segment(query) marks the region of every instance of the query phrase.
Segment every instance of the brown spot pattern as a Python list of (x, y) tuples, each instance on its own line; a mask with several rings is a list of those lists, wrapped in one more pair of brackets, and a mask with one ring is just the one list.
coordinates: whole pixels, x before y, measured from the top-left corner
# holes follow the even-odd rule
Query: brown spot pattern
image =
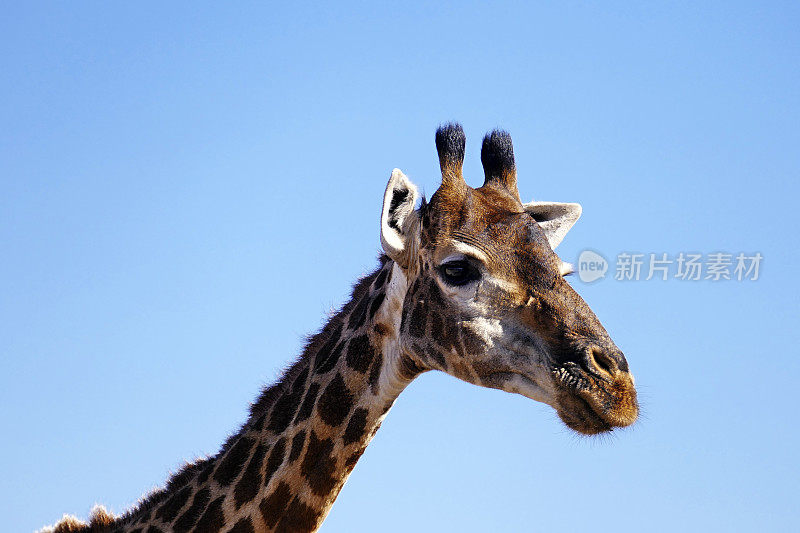
[(254, 444), (254, 439), (242, 435), (228, 451), (214, 474), (214, 478), (220, 485), (227, 486), (236, 478), (249, 454), (250, 451)]
[(286, 441), (285, 438), (280, 438), (273, 447), (268, 458), (265, 473), (264, 486), (268, 485), (272, 477), (279, 468), (283, 462), (285, 457), (285, 445)]
[(228, 533), (255, 533), (253, 525), (252, 520), (249, 516), (239, 520), (229, 531)]
[(259, 488), (261, 484), (261, 468), (264, 457), (268, 449), (265, 444), (260, 444), (255, 450), (245, 471), (235, 488), (234, 495), (236, 510), (245, 503), (251, 501), (258, 493)]
[(307, 448), (301, 467), (301, 472), (306, 479), (312, 491), (318, 495), (326, 495), (335, 487), (336, 483), (334, 476), (336, 465), (336, 459), (330, 455), (334, 446), (333, 442), (330, 438), (318, 439), (314, 431), (311, 431), (309, 438)]
[(383, 302), (385, 298), (385, 294), (381, 291), (375, 298), (372, 302), (369, 309), (369, 319), (372, 320)]
[(382, 367), (383, 361), (383, 356), (381, 353), (377, 353), (374, 360), (368, 379), (368, 383), (370, 384), (372, 392), (377, 394), (377, 386), (379, 379)]
[(348, 325), (348, 330), (355, 330), (361, 327), (366, 321), (367, 312), (370, 301), (369, 294), (364, 294), (349, 318)]
[(259, 508), (266, 525), (270, 528), (274, 528), (280, 518), (283, 514), (291, 498), (291, 491), (289, 485), (282, 481), (269, 496), (268, 496), (260, 503)]
[(210, 491), (207, 489), (200, 489), (195, 495), (191, 505), (177, 520), (173, 526), (173, 530), (177, 533), (182, 533), (187, 532), (191, 529), (210, 500)]
[(310, 531), (314, 530), (320, 517), (320, 513), (313, 508), (302, 502), (299, 497), (295, 497), (289, 506), (286, 513), (281, 519), (275, 531), (277, 533), (294, 533)]
[(333, 380), (329, 383), (325, 390), (320, 397), (317, 407), (320, 416), (323, 421), (330, 426), (336, 427), (343, 422), (352, 407), (353, 400), (352, 395), (348, 389), (341, 375), (337, 373)]
[(175, 493), (160, 507), (156, 513), (156, 517), (159, 518), (165, 522), (172, 522), (186, 503), (191, 495), (192, 491), (190, 487), (185, 487)]
[(202, 484), (206, 482), (210, 476), (214, 469), (214, 464), (211, 460), (206, 460), (202, 470), (200, 474), (197, 479), (198, 483)]
[(374, 350), (367, 335), (363, 334), (350, 340), (347, 351), (346, 360), (349, 367), (360, 373), (365, 373), (368, 369), (374, 355)]
[(267, 429), (280, 433), (284, 431), (294, 417), (304, 390), (304, 386), (308, 375), (308, 369), (304, 369), (294, 383), (290, 393), (285, 393), (279, 397), (274, 406)]
[(320, 387), (319, 383), (312, 383), (308, 390), (301, 406), (295, 418), (294, 423), (301, 422), (309, 418), (313, 410)]
[(211, 503), (206, 510), (195, 526), (194, 533), (217, 533), (224, 525), (224, 517), (222, 509), (222, 504), (225, 498), (224, 494)]
[(324, 374), (328, 372), (333, 369), (339, 359), (341, 355), (347, 341), (346, 339), (340, 341), (330, 352), (325, 360), (321, 362), (319, 368), (316, 370), (317, 374)]
[[(342, 332), (342, 327), (340, 323), (333, 331), (328, 339), (319, 350), (315, 356), (314, 365), (314, 369), (315, 373), (324, 373), (331, 369), (333, 365), (326, 365), (333, 349), (337, 342), (338, 342)], [(320, 369), (324, 366), (328, 368), (325, 370)]]
[(289, 457), (289, 461), (294, 461), (301, 453), (305, 443), (306, 433), (304, 430), (300, 430), (293, 438)]
[(265, 413), (258, 417), (258, 418), (253, 425), (253, 429), (255, 432), (259, 432), (263, 430), (266, 420), (266, 413)]
[(358, 408), (353, 413), (343, 435), (343, 441), (345, 445), (358, 441), (363, 436), (367, 421), (368, 410), (364, 408)]

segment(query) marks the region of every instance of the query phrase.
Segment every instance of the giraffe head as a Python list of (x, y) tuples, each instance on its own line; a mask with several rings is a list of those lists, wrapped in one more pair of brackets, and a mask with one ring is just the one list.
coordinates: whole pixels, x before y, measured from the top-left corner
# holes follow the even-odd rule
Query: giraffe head
[(571, 270), (553, 251), (582, 213), (579, 204), (543, 202), (522, 203), (519, 196), (511, 137), (504, 131), (494, 131), (484, 138), (481, 155), (486, 180), (481, 188), (470, 188), (462, 176), (465, 138), (461, 125), (451, 124), (437, 130), (436, 143), (442, 174), (442, 184), (429, 201), (416, 208), (418, 189), (398, 170), (393, 171), (385, 194), (381, 220), (381, 241), (385, 252), (402, 270), (407, 282), (399, 335), (400, 353), (419, 371), (439, 369), (470, 383), (517, 393), (552, 406), (567, 426), (583, 434), (596, 434), (632, 424), (638, 416), (636, 392), (626, 359), (588, 306), (564, 278)]

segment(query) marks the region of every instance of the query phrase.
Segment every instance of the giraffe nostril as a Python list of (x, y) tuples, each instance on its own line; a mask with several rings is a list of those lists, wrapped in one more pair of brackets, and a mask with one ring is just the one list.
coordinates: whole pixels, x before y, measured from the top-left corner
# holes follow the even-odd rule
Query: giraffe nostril
[(592, 370), (596, 369), (612, 377), (618, 373), (619, 368), (614, 358), (612, 357), (599, 347), (593, 347), (589, 350), (588, 357), (588, 365)]

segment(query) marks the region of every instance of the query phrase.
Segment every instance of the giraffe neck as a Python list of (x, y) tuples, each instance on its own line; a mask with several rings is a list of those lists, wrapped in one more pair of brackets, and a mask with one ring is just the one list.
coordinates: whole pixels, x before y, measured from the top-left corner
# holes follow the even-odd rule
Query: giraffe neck
[(252, 407), (250, 417), (239, 433), (230, 438), (217, 456), (188, 466), (169, 481), (167, 487), (120, 520), (124, 530), (144, 533), (162, 531), (207, 531), (228, 530), (237, 533), (253, 533), (257, 531), (314, 531), (319, 527), (353, 468), (397, 397), (418, 371), (400, 353), (398, 341), (403, 303), (407, 288), (406, 276), (393, 261), (383, 258), (381, 268), (356, 284), (352, 299), (309, 343), (302, 357), (286, 373), (279, 383), (266, 390)]

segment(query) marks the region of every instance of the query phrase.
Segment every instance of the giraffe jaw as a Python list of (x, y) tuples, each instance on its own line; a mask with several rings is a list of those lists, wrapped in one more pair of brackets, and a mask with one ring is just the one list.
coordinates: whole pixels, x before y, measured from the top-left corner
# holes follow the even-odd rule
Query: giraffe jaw
[(481, 377), (481, 382), (483, 386), (499, 389), (506, 392), (519, 394), (533, 400), (547, 404), (555, 408), (554, 396), (552, 390), (542, 386), (535, 380), (530, 378), (524, 374), (514, 371), (500, 371)]

